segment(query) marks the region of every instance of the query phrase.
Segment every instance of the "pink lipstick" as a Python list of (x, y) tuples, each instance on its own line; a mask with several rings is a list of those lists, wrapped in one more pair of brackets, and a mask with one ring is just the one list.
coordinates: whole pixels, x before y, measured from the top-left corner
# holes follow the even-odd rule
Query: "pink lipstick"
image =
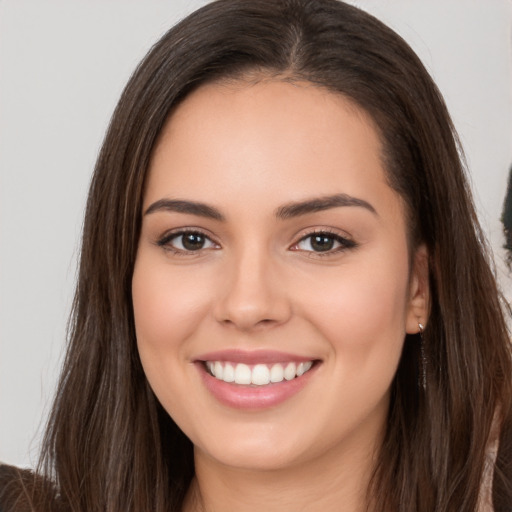
[(305, 387), (321, 362), (316, 359), (287, 353), (270, 351), (253, 351), (227, 350), (205, 354), (196, 359), (197, 366), (206, 387), (220, 402), (231, 407), (247, 409), (261, 409), (275, 406), (285, 401)]

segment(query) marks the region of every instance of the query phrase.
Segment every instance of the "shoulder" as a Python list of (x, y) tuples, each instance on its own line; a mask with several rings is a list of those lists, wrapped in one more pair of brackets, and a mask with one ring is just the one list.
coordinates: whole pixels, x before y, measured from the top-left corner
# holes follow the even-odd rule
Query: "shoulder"
[(28, 496), (30, 486), (29, 479), (32, 478), (32, 472), (28, 470), (22, 469), (12, 466), (2, 464), (0, 467), (0, 512), (22, 512), (30, 510), (30, 502)]
[(55, 494), (53, 485), (42, 477), (30, 470), (4, 464), (0, 464), (0, 512), (33, 512), (34, 510), (41, 511), (57, 511), (61, 509), (55, 499)]

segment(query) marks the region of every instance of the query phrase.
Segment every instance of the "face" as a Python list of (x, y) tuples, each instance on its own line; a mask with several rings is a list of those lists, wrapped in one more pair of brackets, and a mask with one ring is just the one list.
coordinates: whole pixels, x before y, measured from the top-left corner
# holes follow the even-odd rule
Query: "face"
[(196, 453), (230, 467), (276, 469), (373, 445), (381, 434), (387, 417), (390, 384), (397, 368), (406, 332), (417, 332), (423, 305), (422, 281), (414, 265), (410, 269), (403, 201), (388, 184), (381, 160), (381, 143), (371, 120), (345, 98), (309, 84), (269, 81), (256, 84), (216, 84), (200, 87), (180, 105), (165, 126), (152, 158), (143, 205), (143, 220), (132, 285), (136, 332), (140, 356), (148, 381), (163, 406), (194, 444)]

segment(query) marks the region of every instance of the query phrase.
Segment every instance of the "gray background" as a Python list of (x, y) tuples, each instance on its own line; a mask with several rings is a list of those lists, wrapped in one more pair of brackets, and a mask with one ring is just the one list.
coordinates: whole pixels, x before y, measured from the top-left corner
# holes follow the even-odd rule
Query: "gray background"
[[(127, 0), (0, 0), (0, 461), (23, 465), (33, 465), (62, 357), (67, 317), (72, 297), (84, 202), (93, 165), (113, 107), (130, 73), (154, 41), (177, 20), (206, 1), (196, 0)], [(465, 148), (480, 218), (494, 248), (501, 283), (507, 296), (512, 298), (512, 285), (504, 269), (500, 217), (508, 170), (512, 160), (512, 97), (511, 46), (512, 0), (362, 0), (355, 2), (395, 28), (418, 52), (443, 92)]]

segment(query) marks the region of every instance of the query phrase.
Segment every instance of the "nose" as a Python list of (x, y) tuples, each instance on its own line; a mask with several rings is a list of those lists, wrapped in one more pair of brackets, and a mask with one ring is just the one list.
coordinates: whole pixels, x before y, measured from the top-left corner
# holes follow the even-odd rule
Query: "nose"
[(292, 310), (287, 288), (284, 284), (284, 280), (276, 262), (271, 256), (261, 251), (252, 251), (248, 250), (225, 265), (230, 267), (224, 276), (220, 276), (222, 281), (221, 289), (214, 308), (217, 321), (225, 325), (232, 326), (242, 331), (251, 331), (283, 324), (290, 318)]

